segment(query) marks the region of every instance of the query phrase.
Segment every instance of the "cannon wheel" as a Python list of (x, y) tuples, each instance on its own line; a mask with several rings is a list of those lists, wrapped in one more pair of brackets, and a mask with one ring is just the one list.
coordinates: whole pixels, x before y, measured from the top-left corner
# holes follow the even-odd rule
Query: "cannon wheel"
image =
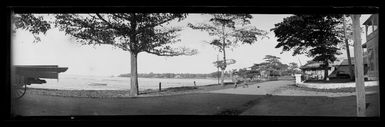
[(16, 81), (12, 87), (13, 97), (13, 98), (17, 100), (18, 99), (19, 99), (25, 95), (27, 88), (27, 83), (25, 83), (23, 77), (18, 77)]
[(26, 84), (22, 83), (24, 84), (19, 84), (15, 85), (13, 89), (14, 89), (14, 97), (16, 100), (19, 99), (25, 95), (27, 88), (27, 84)]

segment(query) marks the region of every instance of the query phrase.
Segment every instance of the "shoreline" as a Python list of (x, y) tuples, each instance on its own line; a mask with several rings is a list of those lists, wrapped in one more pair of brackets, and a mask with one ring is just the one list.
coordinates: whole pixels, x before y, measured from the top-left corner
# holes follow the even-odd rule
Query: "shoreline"
[[(130, 98), (129, 93), (129, 89), (127, 90), (76, 90), (56, 89), (34, 88), (27, 88), (26, 94), (32, 94), (43, 95), (52, 96), (71, 97), (75, 97), (96, 98)], [(211, 84), (199, 86), (187, 86), (173, 87), (165, 88), (160, 91), (156, 89), (148, 89), (139, 91), (139, 95), (134, 97), (145, 97), (164, 96), (177, 95), (195, 93), (206, 93), (209, 91), (223, 89), (233, 88), (234, 86), (232, 82), (225, 82), (225, 86), (223, 86), (216, 84)], [(251, 85), (257, 84), (263, 82), (266, 82), (264, 81), (255, 81), (250, 84)]]

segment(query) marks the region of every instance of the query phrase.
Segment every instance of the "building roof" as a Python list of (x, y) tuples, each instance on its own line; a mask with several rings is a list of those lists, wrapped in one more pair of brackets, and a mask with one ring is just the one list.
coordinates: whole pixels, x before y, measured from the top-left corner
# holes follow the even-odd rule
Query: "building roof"
[(300, 67), (300, 69), (305, 70), (310, 70), (323, 69), (319, 67), (324, 63), (320, 62), (310, 62), (308, 63), (307, 63), (304, 65)]
[[(348, 59), (343, 59), (342, 61), (337, 64), (338, 65), (349, 65)], [(354, 61), (355, 61), (354, 57), (351, 58), (352, 65), (356, 64), (355, 63)]]
[[(300, 69), (305, 70), (319, 70), (324, 68), (319, 67), (324, 63), (320, 62), (311, 62), (309, 63), (308, 63), (300, 67)], [(349, 64), (348, 59), (341, 59), (343, 60), (338, 60), (333, 63), (329, 65), (329, 67), (336, 66), (348, 66)], [(355, 59), (356, 58), (352, 57), (351, 58), (352, 65), (356, 64), (355, 63)], [(365, 65), (367, 63), (367, 59), (368, 58), (364, 57), (364, 61), (363, 61)]]
[(370, 16), (363, 24), (364, 25), (378, 25), (378, 15), (376, 14), (374, 14)]
[[(349, 59), (344, 59), (339, 63), (334, 65), (349, 65), (348, 60)], [(368, 62), (368, 57), (363, 57), (364, 60), (363, 61), (364, 64), (367, 64)], [(356, 64), (355, 63), (355, 59), (353, 56), (351, 59), (352, 65)]]

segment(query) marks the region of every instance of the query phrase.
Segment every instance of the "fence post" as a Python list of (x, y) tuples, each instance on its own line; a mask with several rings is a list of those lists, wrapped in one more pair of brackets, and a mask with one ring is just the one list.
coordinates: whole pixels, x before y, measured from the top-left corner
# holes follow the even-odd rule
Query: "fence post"
[(159, 82), (159, 93), (161, 90), (161, 82)]

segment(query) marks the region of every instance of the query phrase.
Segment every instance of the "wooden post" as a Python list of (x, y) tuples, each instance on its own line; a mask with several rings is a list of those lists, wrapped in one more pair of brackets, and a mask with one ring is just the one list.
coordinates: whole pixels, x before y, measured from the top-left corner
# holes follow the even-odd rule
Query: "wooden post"
[(366, 114), (366, 108), (365, 91), (364, 78), (363, 59), (361, 41), (360, 21), (360, 15), (352, 15), (353, 25), (354, 46), (355, 68), (355, 74), (356, 90), (357, 110), (357, 116), (360, 117), (364, 117)]
[(161, 90), (161, 82), (159, 82), (159, 93)]

